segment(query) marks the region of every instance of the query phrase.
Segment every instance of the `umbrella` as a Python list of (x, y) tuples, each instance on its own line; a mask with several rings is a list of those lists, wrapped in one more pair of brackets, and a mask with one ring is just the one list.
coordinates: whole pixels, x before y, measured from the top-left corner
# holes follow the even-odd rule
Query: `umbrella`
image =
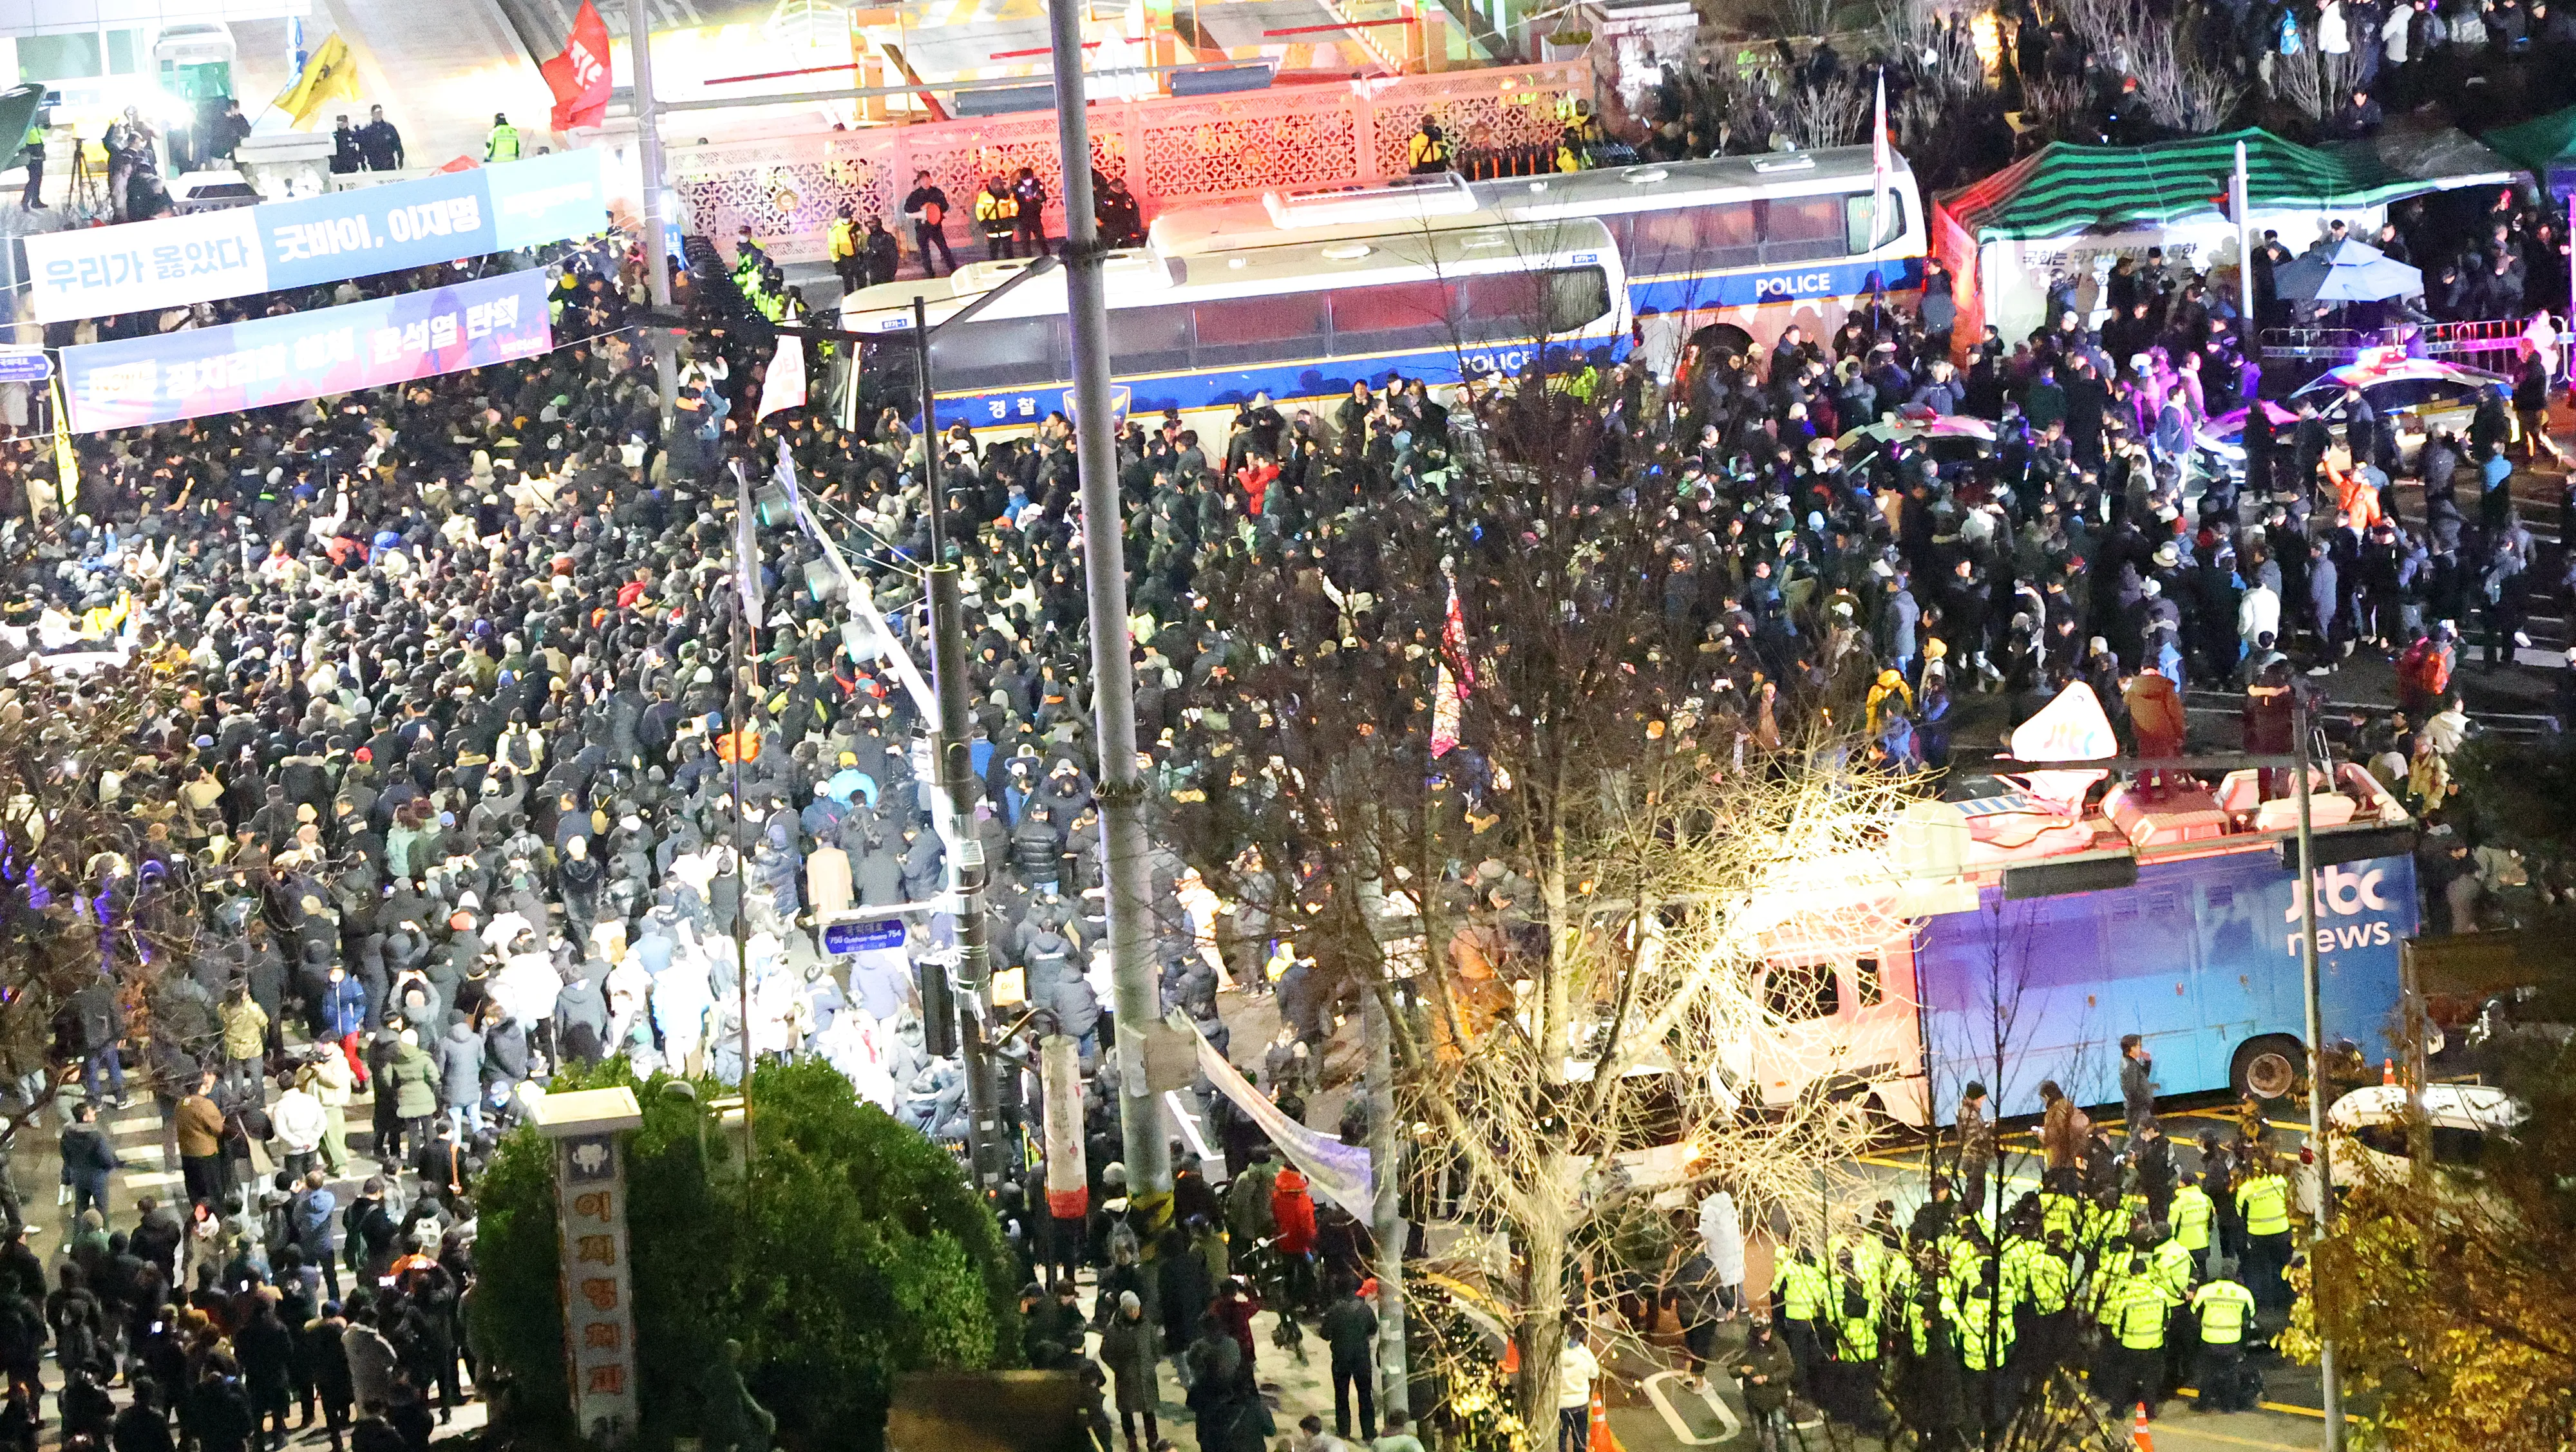
[(2275, 295), (2285, 299), (2330, 303), (2392, 299), (2421, 294), (2423, 287), (2420, 269), (2391, 259), (2374, 247), (2350, 239), (2298, 257), (2274, 272)]

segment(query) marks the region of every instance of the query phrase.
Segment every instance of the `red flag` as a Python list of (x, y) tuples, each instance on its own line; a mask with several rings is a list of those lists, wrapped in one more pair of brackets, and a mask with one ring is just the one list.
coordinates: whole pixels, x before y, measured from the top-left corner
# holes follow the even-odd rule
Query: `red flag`
[(540, 71), (556, 98), (549, 124), (557, 132), (601, 124), (610, 97), (609, 37), (603, 21), (590, 0), (583, 0), (563, 53), (541, 64)]

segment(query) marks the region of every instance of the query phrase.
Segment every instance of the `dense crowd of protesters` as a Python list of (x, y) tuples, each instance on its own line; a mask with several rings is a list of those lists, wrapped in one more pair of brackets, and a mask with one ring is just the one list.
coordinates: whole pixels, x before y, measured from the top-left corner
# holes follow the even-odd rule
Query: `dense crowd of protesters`
[[(835, 959), (819, 950), (819, 919), (936, 897), (946, 868), (928, 813), (927, 725), (888, 668), (840, 648), (844, 601), (817, 548), (788, 528), (761, 530), (766, 619), (739, 655), (729, 463), (764, 479), (777, 446), (899, 622), (916, 616), (935, 474), (964, 564), (982, 841), (998, 965), (1111, 1077), (1087, 637), (1071, 428), (1054, 417), (1022, 437), (916, 436), (898, 399), (870, 397), (854, 430), (805, 409), (754, 422), (775, 306), (732, 311), (722, 266), (682, 275), (691, 355), (667, 426), (650, 357), (620, 328), (645, 299), (637, 258), (595, 248), (561, 258), (558, 350), (540, 358), (314, 403), (83, 438), (73, 486), (30, 437), (0, 448), (0, 542), (10, 574), (0, 658), (124, 648), (179, 656), (198, 684), (131, 742), (95, 743), (90, 787), (140, 844), (47, 889), (181, 932), (189, 949), (138, 1001), (96, 984), (63, 1020), (62, 1180), (77, 1225), (54, 1281), (22, 1241), (0, 1255), (1, 1445), (42, 1416), (30, 1369), (49, 1342), (64, 1375), (57, 1415), (94, 1445), (153, 1446), (145, 1422), (226, 1452), (298, 1409), (363, 1445), (419, 1445), (461, 1394), (476, 1174), (553, 1066), (608, 1057), (736, 1082), (749, 1055), (819, 1055), (885, 1109), (944, 1142), (965, 1137), (964, 1077), (923, 1032), (917, 976), (948, 944), (944, 920), (916, 916), (903, 945)], [(1947, 766), (1968, 696), (2002, 696), (2008, 722), (2086, 680), (2143, 755), (2179, 751), (2187, 688), (2244, 690), (2250, 730), (2270, 730), (2286, 693), (2369, 649), (2397, 664), (2400, 712), (2330, 725), (2336, 745), (2437, 817), (2466, 720), (2450, 682), (2468, 626), (2503, 668), (2534, 596), (2576, 600), (2576, 579), (2553, 578), (2509, 491), (2513, 448), (2541, 449), (2549, 345), (2468, 426), (2405, 455), (2385, 418), (2251, 415), (2244, 478), (2190, 467), (2199, 428), (2252, 402), (2261, 379), (2225, 288), (2154, 259), (2113, 271), (2096, 328), (2064, 296), (2030, 337), (1957, 339), (1938, 264), (1919, 311), (1866, 307), (1823, 338), (1793, 330), (1750, 356), (1703, 337), (1660, 377), (1639, 357), (1443, 390), (1392, 378), (1307, 409), (1250, 400), (1211, 438), (1178, 417), (1128, 420), (1118, 438), (1141, 740), (1163, 795), (1209, 790), (1227, 730), (1233, 643), (1196, 588), (1213, 558), (1296, 551), (1345, 593), (1384, 587), (1350, 512), (1389, 490), (1435, 494), (1493, 457), (1513, 409), (1559, 409), (1607, 509), (1637, 470), (1682, 478), (1691, 507), (1671, 522), (1665, 624), (1695, 655), (1702, 728), (1763, 752), (1818, 712), (1852, 705), (1883, 759)], [(1059, 1223), (1021, 1186), (1000, 1207), (1030, 1276), (1025, 1349), (1035, 1364), (1075, 1362), (1095, 1329), (1130, 1443), (1154, 1439), (1160, 1359), (1171, 1358), (1208, 1448), (1259, 1437), (1252, 1307), (1315, 1315), (1337, 1365), (1367, 1345), (1364, 1229), (1313, 1198), (1229, 1099), (1198, 1086), (1223, 1166), (1183, 1164), (1172, 1229), (1148, 1257), (1123, 1219), (1113, 1084), (1089, 1095), (1094, 1214)], [(2119, 1349), (2250, 1255), (2256, 1301), (2279, 1295), (2269, 1229), (2192, 1240), (2136, 1123), (2127, 1156), (2068, 1153), (2002, 1232), (1963, 1217), (1853, 1240), (1787, 1273), (1780, 1370), (1848, 1422), (1875, 1416), (1842, 1375), (1890, 1308), (1946, 1300), (1957, 1324), (2068, 1338), (2085, 1285)], [(1153, 903), (1164, 1000), (1230, 1053), (1220, 988), (1275, 993), (1281, 1033), (1243, 1056), (1266, 1094), (1301, 1118), (1337, 1020), (1332, 984), (1158, 849)], [(2469, 218), (2400, 209), (2379, 245), (2426, 268), (2436, 315), (2565, 308), (2565, 237), (2549, 212), (2509, 192)], [(181, 1196), (110, 1203), (128, 1086), (153, 1099)], [(339, 288), (68, 326), (60, 342), (135, 335), (366, 295)], [(1975, 415), (1996, 425), (1991, 450), (1936, 454), (1905, 435), (1843, 449), (1837, 437), (1890, 415)], [(2262, 1170), (2231, 1178), (2208, 1146), (2201, 1192), (2269, 1225)], [(1989, 1416), (2007, 1367), (1896, 1313), (1906, 1335), (1941, 1336)], [(17, 720), (89, 709), (73, 679), (17, 685)], [(1667, 121), (1691, 152), (1731, 144), (1674, 89)], [(2114, 1354), (2096, 1385), (2172, 1386), (2185, 1373)], [(1076, 1266), (1097, 1267), (1093, 1310), (1065, 1304)], [(1820, 1338), (1850, 1284), (1870, 1309)]]

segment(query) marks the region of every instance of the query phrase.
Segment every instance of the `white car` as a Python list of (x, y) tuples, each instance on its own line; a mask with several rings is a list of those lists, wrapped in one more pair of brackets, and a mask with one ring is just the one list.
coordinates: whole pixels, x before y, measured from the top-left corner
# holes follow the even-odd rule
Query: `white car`
[(1965, 415), (1935, 416), (1900, 415), (1850, 429), (1835, 440), (1835, 447), (1847, 468), (1857, 469), (1864, 461), (1888, 449), (1892, 441), (1901, 441), (1930, 456), (1937, 466), (1966, 465), (1993, 455), (1996, 445), (1995, 427), (1985, 420)]
[[(2291, 448), (2300, 403), (2311, 401), (2340, 441), (2344, 426), (2344, 391), (2356, 387), (2379, 419), (2395, 422), (2400, 459), (2410, 461), (2434, 428), (2442, 428), (2463, 439), (2484, 389), (2493, 385), (2510, 397), (2511, 381), (2500, 376), (2435, 360), (2398, 357), (2371, 359), (2334, 368), (2305, 384), (2277, 403), (2266, 403), (2279, 449)], [(2210, 419), (2196, 432), (2193, 465), (2200, 477), (2242, 478), (2244, 467), (2243, 434), (2247, 410), (2239, 410)]]
[[(2370, 1085), (2347, 1094), (2330, 1106), (2327, 1125), (2334, 1136), (2332, 1169), (2335, 1185), (2347, 1186), (2368, 1181), (2403, 1184), (2413, 1170), (2406, 1113), (2409, 1090), (2403, 1085)], [(2529, 1107), (2498, 1087), (2470, 1084), (2433, 1084), (2419, 1091), (2434, 1169), (2446, 1175), (2473, 1177), (2492, 1143), (2505, 1138), (2530, 1115)]]

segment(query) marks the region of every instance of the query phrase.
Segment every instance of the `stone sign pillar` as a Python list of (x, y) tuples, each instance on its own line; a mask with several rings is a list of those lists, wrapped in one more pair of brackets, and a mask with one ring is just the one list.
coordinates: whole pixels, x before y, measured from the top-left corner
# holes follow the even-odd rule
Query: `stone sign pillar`
[(555, 1146), (562, 1299), (565, 1310), (567, 1368), (576, 1427), (582, 1435), (608, 1448), (630, 1444), (639, 1430), (638, 1380), (622, 1135), (641, 1126), (641, 1110), (631, 1089), (618, 1087), (542, 1095), (531, 1112), (534, 1124)]

